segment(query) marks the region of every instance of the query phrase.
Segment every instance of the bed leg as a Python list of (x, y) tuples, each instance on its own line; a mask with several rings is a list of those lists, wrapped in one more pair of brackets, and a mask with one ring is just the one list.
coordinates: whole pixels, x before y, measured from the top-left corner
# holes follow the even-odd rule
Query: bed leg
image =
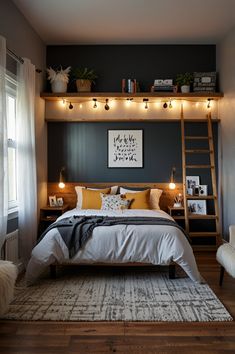
[(50, 265), (50, 274), (51, 278), (55, 279), (56, 277), (56, 265)]
[(176, 278), (175, 273), (176, 268), (174, 264), (170, 264), (169, 267), (169, 279), (175, 279)]

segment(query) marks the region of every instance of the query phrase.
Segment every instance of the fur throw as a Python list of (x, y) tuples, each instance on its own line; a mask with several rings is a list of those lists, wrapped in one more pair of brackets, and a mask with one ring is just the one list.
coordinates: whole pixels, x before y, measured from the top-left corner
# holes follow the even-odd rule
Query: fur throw
[(17, 272), (17, 268), (12, 262), (0, 260), (0, 315), (4, 314), (8, 309), (8, 307), (10, 303), (13, 299), (14, 291), (14, 287), (18, 271)]

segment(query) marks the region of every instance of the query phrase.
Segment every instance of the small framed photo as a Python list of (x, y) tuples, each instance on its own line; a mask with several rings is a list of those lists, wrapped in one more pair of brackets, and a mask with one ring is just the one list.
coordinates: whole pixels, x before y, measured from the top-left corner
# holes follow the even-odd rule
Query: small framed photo
[(190, 214), (194, 214), (205, 215), (207, 214), (206, 200), (188, 200), (188, 210)]
[(187, 194), (190, 195), (194, 195), (194, 193), (195, 187), (199, 185), (200, 183), (200, 177), (198, 176), (186, 176), (186, 182)]
[(64, 198), (60, 197), (58, 198), (57, 199), (57, 206), (62, 207), (63, 205), (63, 199)]
[(200, 185), (198, 186), (199, 190), (199, 196), (207, 196), (208, 194), (208, 186), (206, 185)]
[(49, 196), (49, 203), (50, 207), (56, 207), (57, 206), (57, 202), (55, 194), (54, 196)]

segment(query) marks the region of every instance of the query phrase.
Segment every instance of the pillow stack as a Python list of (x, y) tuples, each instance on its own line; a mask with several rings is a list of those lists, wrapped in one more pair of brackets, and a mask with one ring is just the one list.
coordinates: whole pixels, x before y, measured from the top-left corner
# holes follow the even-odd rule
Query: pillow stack
[(96, 189), (88, 188), (81, 186), (76, 186), (75, 188), (77, 195), (77, 209), (91, 209), (112, 210), (135, 209), (147, 209), (160, 210), (159, 204), (159, 200), (162, 194), (162, 190), (156, 189), (147, 189), (142, 191), (136, 190), (131, 190), (120, 187), (120, 194), (116, 194), (119, 186), (114, 186), (109, 188), (101, 189)]

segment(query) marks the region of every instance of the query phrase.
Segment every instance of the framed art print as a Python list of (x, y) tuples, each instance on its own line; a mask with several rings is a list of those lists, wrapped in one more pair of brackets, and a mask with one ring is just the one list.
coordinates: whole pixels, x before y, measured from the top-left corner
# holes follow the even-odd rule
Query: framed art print
[(108, 168), (143, 168), (143, 130), (108, 130)]

